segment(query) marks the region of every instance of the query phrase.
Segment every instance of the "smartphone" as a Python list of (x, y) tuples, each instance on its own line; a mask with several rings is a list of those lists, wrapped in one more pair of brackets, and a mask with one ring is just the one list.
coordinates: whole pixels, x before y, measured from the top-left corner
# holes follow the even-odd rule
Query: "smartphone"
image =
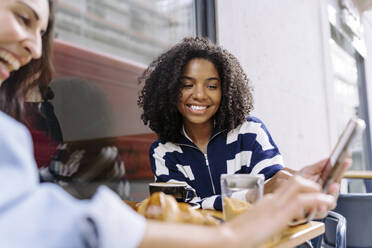
[[(364, 120), (360, 119), (350, 119), (347, 124), (345, 128), (341, 134), (336, 145), (332, 151), (330, 155), (326, 165), (321, 173), (318, 183), (322, 184), (323, 193), (327, 193), (330, 185), (338, 178), (343, 174), (345, 169), (342, 167), (344, 161), (350, 153), (349, 149), (355, 140), (360, 137), (362, 133), (366, 126)], [(307, 214), (307, 217), (301, 220), (294, 220), (289, 223), (290, 226), (298, 225), (312, 220), (316, 214), (316, 209)]]
[(340, 136), (336, 145), (332, 151), (330, 155), (326, 165), (323, 170), (319, 179), (318, 182), (322, 184), (323, 189), (323, 193), (327, 193), (330, 185), (338, 178), (344, 173), (343, 163), (346, 158), (351, 155), (350, 148), (353, 143), (357, 138), (362, 136), (361, 135), (366, 126), (364, 120), (360, 119), (353, 119), (355, 118), (349, 120), (345, 128)]

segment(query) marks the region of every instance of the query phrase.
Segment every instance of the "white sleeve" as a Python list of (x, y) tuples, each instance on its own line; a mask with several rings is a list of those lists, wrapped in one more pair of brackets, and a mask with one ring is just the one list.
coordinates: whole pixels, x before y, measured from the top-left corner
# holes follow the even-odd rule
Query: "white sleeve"
[(0, 186), (1, 190), (0, 199), (0, 207), (1, 207), (36, 188), (39, 181), (37, 171), (37, 167), (34, 159), (32, 142), (31, 137), (25, 126), (0, 111), (0, 167), (1, 171), (0, 176)]
[(138, 247), (144, 235), (146, 223), (144, 218), (138, 214), (128, 206), (116, 195), (112, 191), (105, 187), (100, 187), (93, 198), (90, 203), (90, 213), (98, 228), (100, 247), (106, 248), (123, 247)]
[(83, 228), (88, 217), (92, 220), (97, 231), (98, 237), (97, 241), (102, 248), (128, 247), (137, 247), (140, 243), (144, 234), (146, 223), (144, 218), (136, 213), (129, 207), (113, 192), (105, 187), (100, 187), (92, 200), (76, 200), (56, 185), (48, 183), (39, 184), (36, 166), (33, 156), (32, 143), (30, 135), (24, 126), (0, 111), (0, 186), (1, 190), (0, 199), (0, 241), (0, 247), (25, 247), (29, 246), (38, 247), (87, 247), (84, 241), (89, 235)]

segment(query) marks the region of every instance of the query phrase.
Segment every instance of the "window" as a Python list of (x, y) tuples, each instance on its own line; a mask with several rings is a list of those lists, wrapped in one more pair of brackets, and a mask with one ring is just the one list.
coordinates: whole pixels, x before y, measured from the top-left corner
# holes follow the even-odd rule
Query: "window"
[[(369, 119), (367, 105), (366, 85), (364, 67), (364, 59), (352, 45), (350, 41), (333, 26), (331, 24), (331, 35), (330, 46), (332, 63), (334, 75), (334, 89), (336, 110), (337, 128), (338, 133), (340, 134), (345, 124), (350, 117), (358, 117), (366, 121), (367, 127), (363, 137), (354, 144), (352, 150), (352, 157), (353, 161), (352, 170), (366, 170), (370, 169), (371, 153), (371, 144), (369, 139), (370, 135), (369, 124)], [(362, 182), (354, 182), (349, 185), (351, 191), (360, 191), (362, 186)]]
[(149, 1), (141, 0), (59, 0), (56, 11), (56, 31), (59, 39), (70, 42), (76, 45), (96, 51), (105, 53), (117, 57), (129, 59), (144, 64), (150, 63), (154, 58), (184, 37), (196, 35), (195, 5), (194, 0), (153, 0)]
[[(116, 145), (126, 165), (126, 175), (128, 179), (153, 179), (148, 159), (148, 150), (151, 144), (156, 137), (148, 127), (144, 126), (140, 118), (141, 112), (137, 105), (138, 92), (141, 88), (136, 80), (150, 62), (173, 45), (188, 36), (205, 36), (215, 40), (214, 0), (58, 0), (56, 11), (56, 32), (57, 38), (54, 48), (54, 63), (56, 70), (56, 77), (51, 86), (55, 94), (53, 101), (55, 112), (61, 125), (63, 135), (66, 142), (80, 142), (97, 145)], [(147, 195), (147, 188), (136, 190), (137, 185), (133, 186), (133, 192)], [(143, 195), (134, 198), (143, 199)]]

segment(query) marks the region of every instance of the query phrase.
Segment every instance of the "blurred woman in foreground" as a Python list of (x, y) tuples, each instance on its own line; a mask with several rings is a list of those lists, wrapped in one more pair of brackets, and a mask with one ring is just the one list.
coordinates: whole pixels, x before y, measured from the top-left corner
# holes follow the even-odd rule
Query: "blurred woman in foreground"
[[(53, 107), (48, 100), (54, 95), (48, 86), (52, 78), (53, 69), (52, 60), (53, 31), (54, 23), (54, 15), (50, 15), (47, 28), (44, 30), (40, 40), (41, 51), (36, 51), (32, 44), (29, 44), (31, 40), (24, 39), (24, 44), (28, 47), (33, 57), (36, 53), (40, 53), (40, 58), (34, 59), (29, 63), (22, 67), (15, 73), (10, 73), (10, 77), (0, 84), (0, 109), (14, 118), (27, 126), (31, 133), (34, 145), (34, 153), (38, 168), (48, 166), (52, 158), (56, 152), (57, 145), (62, 142), (62, 133), (57, 119), (54, 114)], [(15, 20), (22, 26), (28, 28), (32, 28), (32, 15), (28, 15), (21, 7), (16, 11), (17, 17), (11, 21), (8, 19), (7, 23), (16, 24)], [(7, 51), (1, 50), (5, 57), (1, 60), (0, 65), (5, 66), (5, 71), (14, 61), (13, 68), (18, 69), (17, 60), (11, 60), (12, 56), (6, 54)], [(23, 34), (18, 34), (9, 32), (8, 37), (9, 41), (17, 35), (25, 35), (30, 32), (35, 32), (31, 29), (27, 29)], [(17, 56), (24, 53), (20, 51), (13, 51)], [(1, 29), (4, 34), (5, 29)], [(7, 58), (12, 61), (6, 61)]]

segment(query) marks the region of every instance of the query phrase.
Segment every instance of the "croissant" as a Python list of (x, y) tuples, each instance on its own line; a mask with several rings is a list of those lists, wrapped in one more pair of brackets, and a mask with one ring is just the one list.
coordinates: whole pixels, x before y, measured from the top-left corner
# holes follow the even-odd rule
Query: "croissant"
[(149, 197), (144, 200), (137, 208), (137, 212), (147, 218), (150, 219), (169, 222), (174, 222), (196, 224), (211, 225), (215, 225), (219, 222), (209, 214), (204, 212), (201, 212), (192, 208), (189, 204), (185, 203), (178, 203), (173, 196), (165, 194), (161, 192), (156, 192)]

